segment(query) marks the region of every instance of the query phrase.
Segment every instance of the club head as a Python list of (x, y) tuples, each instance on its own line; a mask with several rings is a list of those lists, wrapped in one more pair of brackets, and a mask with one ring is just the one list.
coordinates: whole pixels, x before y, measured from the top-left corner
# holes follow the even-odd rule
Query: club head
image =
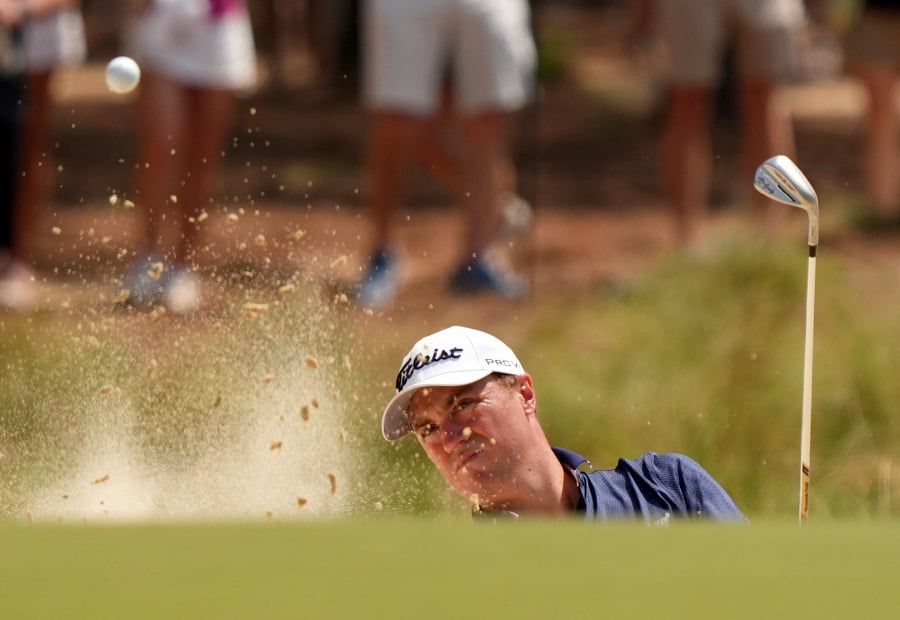
[(754, 176), (754, 186), (759, 192), (780, 203), (801, 208), (808, 213), (810, 221), (809, 243), (812, 247), (818, 244), (818, 223), (819, 207), (817, 194), (808, 180), (802, 172), (791, 159), (783, 155), (776, 155), (763, 162), (757, 169)]

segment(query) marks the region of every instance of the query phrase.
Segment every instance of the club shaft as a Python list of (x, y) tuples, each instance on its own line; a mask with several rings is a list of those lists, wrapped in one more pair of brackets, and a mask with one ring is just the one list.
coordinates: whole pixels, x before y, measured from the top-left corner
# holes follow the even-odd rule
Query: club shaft
[(799, 497), (799, 520), (802, 525), (808, 518), (809, 502), (811, 426), (813, 347), (815, 296), (816, 246), (810, 245), (809, 251), (806, 309), (806, 323), (804, 357), (803, 391), (801, 432), (800, 492)]

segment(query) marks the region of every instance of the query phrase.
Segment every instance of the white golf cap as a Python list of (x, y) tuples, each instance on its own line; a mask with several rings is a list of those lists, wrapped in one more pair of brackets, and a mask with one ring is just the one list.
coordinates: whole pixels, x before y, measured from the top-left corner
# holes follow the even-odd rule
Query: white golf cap
[(411, 431), (407, 413), (407, 409), (410, 399), (417, 390), (426, 387), (464, 386), (475, 382), (493, 373), (524, 375), (525, 370), (511, 349), (497, 338), (485, 332), (460, 326), (452, 326), (423, 338), (416, 343), (403, 360), (396, 378), (396, 393), (384, 410), (382, 421), (383, 436), (388, 440), (398, 440)]

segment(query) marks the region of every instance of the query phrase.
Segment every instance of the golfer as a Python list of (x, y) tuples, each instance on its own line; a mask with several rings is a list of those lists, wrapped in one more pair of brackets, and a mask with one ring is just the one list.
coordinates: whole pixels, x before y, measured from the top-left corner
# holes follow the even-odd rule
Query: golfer
[(532, 379), (509, 347), (489, 333), (455, 325), (421, 339), (404, 358), (396, 378), (396, 393), (383, 412), (382, 431), (385, 439), (396, 440), (412, 432), (449, 485), (472, 504), (475, 513), (549, 516), (579, 514), (596, 519), (642, 519), (649, 523), (664, 523), (673, 518), (705, 518), (727, 520), (745, 520), (728, 493), (698, 464), (684, 455), (647, 453), (633, 460), (620, 459), (615, 470), (591, 470), (587, 459), (569, 450), (551, 447), (538, 420), (537, 392)]

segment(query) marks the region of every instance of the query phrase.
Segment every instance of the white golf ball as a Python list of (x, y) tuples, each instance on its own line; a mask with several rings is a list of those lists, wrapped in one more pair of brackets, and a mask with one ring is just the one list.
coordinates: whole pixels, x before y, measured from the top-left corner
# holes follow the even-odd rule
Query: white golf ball
[(127, 93), (132, 91), (137, 85), (140, 79), (140, 67), (132, 58), (125, 56), (119, 56), (112, 59), (107, 65), (105, 74), (106, 82), (110, 90), (117, 93)]

